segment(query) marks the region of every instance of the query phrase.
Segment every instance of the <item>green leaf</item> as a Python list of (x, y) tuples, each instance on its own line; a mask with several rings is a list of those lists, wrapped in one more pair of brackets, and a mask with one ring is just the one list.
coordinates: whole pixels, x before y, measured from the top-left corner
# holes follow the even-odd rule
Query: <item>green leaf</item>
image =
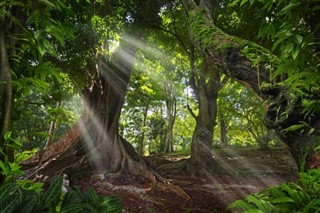
[(272, 47), (272, 51), (274, 51), (278, 46), (280, 44), (285, 40), (288, 38), (283, 36), (281, 37), (275, 41)]
[(245, 198), (249, 201), (247, 202), (254, 203), (258, 208), (258, 209), (262, 211), (263, 212), (271, 212), (272, 210), (272, 205), (268, 202), (262, 199), (259, 199), (253, 195), (250, 195)]
[(17, 200), (18, 201), (14, 196), (9, 196), (7, 197), (5, 198), (7, 199), (0, 200), (0, 205), (1, 213), (12, 213), (14, 212), (14, 208), (17, 204)]
[(116, 196), (112, 196), (110, 197), (103, 197), (101, 201), (103, 205), (104, 209), (103, 207), (104, 212), (109, 213), (120, 213), (122, 212), (122, 208), (120, 198)]
[(54, 25), (55, 24), (51, 24), (47, 26), (46, 25), (45, 32), (46, 32), (54, 36), (60, 43), (64, 48), (65, 45), (64, 38), (64, 34), (59, 27)]
[(39, 199), (39, 197), (35, 195), (31, 196), (30, 196), (25, 199), (27, 200), (23, 200), (25, 201), (19, 206), (22, 206), (18, 209), (19, 213), (33, 213), (34, 211), (34, 207), (36, 206), (37, 202)]
[(88, 188), (85, 194), (87, 197), (89, 202), (96, 206), (99, 205), (99, 198), (95, 191), (92, 187), (88, 187)]
[(75, 190), (69, 190), (64, 196), (62, 201), (61, 208), (62, 209), (70, 204), (79, 203), (83, 200), (82, 193), (78, 187), (77, 186)]
[(298, 56), (300, 52), (300, 48), (296, 46), (292, 49), (292, 56), (295, 61)]
[(300, 3), (289, 3), (288, 5), (281, 10), (278, 14), (278, 15), (282, 15), (286, 14), (292, 9), (298, 6)]
[(46, 90), (50, 88), (50, 84), (46, 82), (39, 79), (32, 79), (32, 82), (33, 84), (40, 93), (45, 93), (45, 89)]
[(64, 207), (61, 211), (61, 213), (75, 213), (80, 212), (81, 209), (82, 211), (82, 205), (78, 203), (74, 203), (76, 204), (71, 204), (67, 206)]
[(308, 135), (311, 135), (315, 130), (315, 128), (311, 128), (308, 133)]
[(238, 200), (228, 206), (228, 208), (238, 208), (238, 207), (245, 211), (247, 211), (251, 210), (256, 209), (255, 207), (243, 200)]
[(4, 139), (7, 140), (9, 140), (11, 138), (12, 132), (13, 131), (7, 131), (4, 135)]
[(242, 6), (249, 1), (247, 0), (242, 0), (240, 6)]
[(19, 164), (15, 163), (10, 163), (9, 161), (9, 165), (12, 173), (19, 175), (23, 174), (25, 173), (21, 170), (21, 166)]
[(314, 200), (310, 200), (312, 201), (310, 202), (303, 208), (303, 212), (307, 213), (310, 212), (318, 212), (320, 204), (320, 199), (312, 199)]
[(289, 197), (278, 197), (280, 198), (276, 198), (271, 201), (273, 203), (289, 203), (296, 202), (294, 200)]
[(83, 209), (87, 212), (94, 213), (98, 213), (97, 209), (95, 208), (96, 207), (88, 203), (83, 203), (82, 205)]
[(52, 8), (56, 8), (56, 7), (51, 1), (45, 0), (40, 0), (40, 2), (41, 2), (48, 6)]
[(286, 132), (291, 131), (295, 131), (304, 127), (305, 127), (305, 124), (295, 124), (297, 125), (293, 125), (283, 130), (284, 131)]
[(1, 159), (0, 162), (0, 168), (1, 168), (4, 175), (7, 176), (9, 175), (10, 170), (9, 169)]
[(0, 201), (2, 200), (10, 194), (12, 194), (18, 189), (16, 184), (10, 183), (8, 184), (4, 184), (4, 185), (0, 187)]
[(63, 178), (60, 176), (59, 176), (51, 182), (50, 186), (47, 190), (43, 195), (41, 202), (43, 206), (48, 207), (50, 206), (52, 202), (57, 200), (61, 195), (62, 190), (62, 186)]

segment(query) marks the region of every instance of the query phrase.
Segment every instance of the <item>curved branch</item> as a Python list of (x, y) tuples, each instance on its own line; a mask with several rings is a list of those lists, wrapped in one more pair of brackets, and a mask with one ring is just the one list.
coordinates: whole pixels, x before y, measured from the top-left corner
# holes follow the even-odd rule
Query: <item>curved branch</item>
[(229, 35), (225, 33), (215, 25), (212, 19), (207, 15), (208, 11), (201, 8), (192, 0), (183, 0), (184, 5), (189, 12), (190, 27), (193, 34), (193, 40), (196, 45), (207, 57), (208, 62), (211, 62), (215, 64), (219, 63), (219, 65), (224, 69), (221, 69), (226, 75), (232, 78), (250, 88), (260, 97), (264, 99), (266, 98), (262, 93), (259, 87), (259, 82), (269, 82), (269, 76), (267, 70), (261, 64), (257, 73), (257, 65), (253, 63), (254, 59), (249, 57), (243, 50), (257, 49), (266, 57), (276, 57), (263, 47), (262, 47), (252, 42)]
[(187, 108), (191, 115), (196, 121), (197, 117), (191, 108), (189, 104), (187, 104)]

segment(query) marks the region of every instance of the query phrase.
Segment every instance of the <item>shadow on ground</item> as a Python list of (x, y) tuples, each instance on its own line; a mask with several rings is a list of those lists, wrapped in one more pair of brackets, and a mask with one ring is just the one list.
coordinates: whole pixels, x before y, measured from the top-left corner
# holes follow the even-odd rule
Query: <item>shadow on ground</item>
[(117, 195), (121, 197), (122, 203), (124, 208), (124, 212), (138, 212), (142, 213), (157, 212), (161, 213), (168, 212), (172, 213), (199, 212), (227, 212), (226, 207), (235, 200), (243, 198), (248, 194), (257, 192), (269, 186), (277, 186), (283, 182), (296, 180), (297, 176), (297, 170), (295, 164), (288, 151), (283, 148), (275, 148), (267, 150), (226, 148), (216, 150), (213, 155), (215, 162), (212, 166), (213, 174), (208, 176), (192, 176), (182, 168), (187, 156), (182, 156), (178, 154), (173, 154), (161, 156), (153, 156), (146, 159), (162, 181), (163, 182), (153, 185), (137, 177), (111, 174), (109, 175), (96, 175), (72, 181), (75, 185), (79, 185), (84, 188), (88, 185), (94, 186), (98, 193), (106, 195)]

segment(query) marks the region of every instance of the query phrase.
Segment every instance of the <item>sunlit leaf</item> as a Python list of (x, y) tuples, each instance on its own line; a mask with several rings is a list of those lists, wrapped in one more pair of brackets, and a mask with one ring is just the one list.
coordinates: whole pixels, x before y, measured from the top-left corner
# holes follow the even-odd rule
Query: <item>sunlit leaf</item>
[(287, 132), (290, 131), (294, 131), (302, 128), (305, 127), (305, 124), (295, 124), (297, 125), (293, 125), (283, 130)]

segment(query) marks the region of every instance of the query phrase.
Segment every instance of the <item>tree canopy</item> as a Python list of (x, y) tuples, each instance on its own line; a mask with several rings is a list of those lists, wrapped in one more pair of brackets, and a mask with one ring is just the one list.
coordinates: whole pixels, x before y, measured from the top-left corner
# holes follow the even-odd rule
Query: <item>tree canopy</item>
[[(65, 173), (72, 176), (84, 172), (94, 172), (99, 171), (139, 175), (152, 181), (160, 179), (150, 168), (145, 156), (164, 152), (183, 151), (190, 153), (190, 158), (180, 166), (193, 175), (211, 174), (210, 166), (216, 162), (211, 153), (218, 146), (258, 146), (263, 149), (281, 142), (287, 145), (300, 170), (305, 170), (319, 166), (319, 124), (320, 120), (319, 87), (320, 78), (319, 69), (320, 8), (317, 0), (284, 0), (274, 1), (260, 0), (212, 1), (208, 0), (154, 1), (113, 0), (109, 1), (98, 0), (56, 1), (38, 0), (34, 1), (6, 0), (0, 3), (0, 160), (2, 170), (15, 169), (15, 154), (23, 150), (36, 148), (36, 154), (20, 164), (26, 172), (24, 177), (39, 180)], [(1, 172), (1, 182), (5, 181), (7, 173)]]

